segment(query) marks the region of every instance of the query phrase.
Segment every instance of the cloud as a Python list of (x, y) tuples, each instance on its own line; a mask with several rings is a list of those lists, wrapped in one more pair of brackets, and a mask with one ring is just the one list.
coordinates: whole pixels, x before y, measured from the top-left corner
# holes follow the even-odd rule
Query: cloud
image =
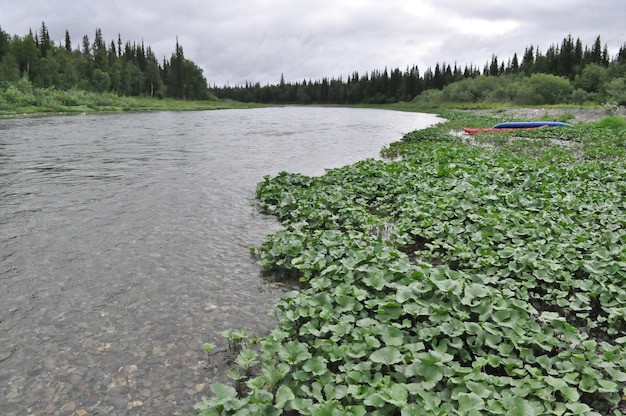
[(421, 71), (438, 63), (473, 64), (481, 68), (494, 54), (505, 61), (515, 53), (522, 54), (527, 46), (537, 46), (543, 51), (569, 34), (590, 46), (599, 34), (614, 55), (626, 39), (626, 30), (622, 22), (626, 12), (626, 3), (609, 0), (584, 1), (580, 0), (529, 0), (513, 6), (510, 1), (494, 0), (471, 2), (452, 0), (232, 0), (223, 1), (181, 0), (176, 1), (120, 0), (98, 1), (0, 0), (0, 24), (7, 33), (25, 35), (30, 27), (36, 31), (44, 20), (54, 41), (62, 42), (66, 28), (70, 33), (74, 46), (80, 45), (83, 35), (93, 39), (96, 28), (100, 28), (107, 44), (121, 36), (123, 42), (143, 42), (151, 47), (159, 59), (171, 57), (177, 37), (186, 55), (203, 69), (209, 84), (241, 83), (246, 82), (277, 83), (282, 73), (288, 81), (346, 76), (355, 71), (362, 73), (373, 70), (418, 65)]

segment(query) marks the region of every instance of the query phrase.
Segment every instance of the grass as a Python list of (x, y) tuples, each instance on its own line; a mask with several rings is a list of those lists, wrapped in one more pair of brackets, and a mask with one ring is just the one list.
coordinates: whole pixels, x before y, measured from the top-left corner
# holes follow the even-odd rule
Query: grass
[(44, 89), (32, 89), (29, 84), (24, 84), (21, 89), (16, 86), (11, 86), (3, 92), (0, 90), (0, 118), (61, 114), (74, 114), (107, 113), (139, 111), (189, 111), (246, 108), (254, 108), (255, 104), (245, 104), (229, 100), (222, 100), (214, 99), (203, 101), (194, 101), (165, 98), (161, 99), (154, 97), (121, 97), (114, 94), (89, 92), (80, 90), (60, 91), (52, 88)]

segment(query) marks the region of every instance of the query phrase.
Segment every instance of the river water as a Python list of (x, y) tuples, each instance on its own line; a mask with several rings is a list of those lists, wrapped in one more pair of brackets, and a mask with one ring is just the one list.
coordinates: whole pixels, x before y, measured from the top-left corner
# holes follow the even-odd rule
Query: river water
[(433, 115), (366, 109), (285, 107), (260, 109), (73, 116), (0, 120), (0, 415), (54, 414), (76, 415), (187, 415), (215, 381), (226, 381), (222, 366), (209, 366), (201, 344), (208, 342), (225, 346), (221, 330), (244, 327), (248, 333), (262, 335), (274, 326), (276, 320), (268, 315), (284, 289), (263, 279), (248, 250), (277, 228), (276, 219), (258, 214), (253, 205), (255, 186), (266, 175), (274, 175), (283, 170), (311, 175), (378, 155), (379, 149), (410, 131), (439, 122)]

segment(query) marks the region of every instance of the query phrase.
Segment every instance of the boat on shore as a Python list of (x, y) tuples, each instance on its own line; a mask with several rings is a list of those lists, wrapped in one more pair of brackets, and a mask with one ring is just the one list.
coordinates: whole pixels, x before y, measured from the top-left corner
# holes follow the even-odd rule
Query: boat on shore
[(517, 122), (505, 122), (497, 124), (490, 128), (471, 128), (461, 127), (465, 132), (470, 134), (481, 133), (491, 133), (518, 130), (525, 130), (549, 127), (571, 127), (572, 125), (567, 123), (555, 121), (519, 121)]
[(511, 129), (526, 128), (553, 127), (572, 127), (572, 125), (564, 122), (552, 121), (518, 121), (516, 122), (505, 122), (494, 125), (492, 128), (497, 129), (507, 128)]
[(470, 134), (481, 133), (498, 133), (517, 130), (517, 131), (522, 130), (529, 130), (539, 128), (541, 127), (519, 128), (470, 128), (462, 127), (462, 128), (465, 132)]

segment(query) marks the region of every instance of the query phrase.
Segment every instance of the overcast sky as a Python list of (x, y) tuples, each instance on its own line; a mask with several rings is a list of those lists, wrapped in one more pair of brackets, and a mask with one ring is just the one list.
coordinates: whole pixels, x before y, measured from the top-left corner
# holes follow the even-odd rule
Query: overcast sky
[(613, 57), (626, 40), (626, 1), (621, 0), (372, 0), (63, 0), (0, 0), (0, 27), (9, 34), (23, 36), (31, 29), (36, 32), (44, 21), (53, 40), (59, 45), (68, 29), (74, 47), (81, 45), (84, 34), (93, 42), (96, 27), (100, 28), (107, 46), (120, 35), (123, 40), (150, 45), (160, 61), (171, 56), (178, 38), (186, 57), (200, 66), (210, 85), (241, 84), (245, 82), (278, 83), (282, 73), (288, 82), (345, 76), (355, 71), (363, 74), (372, 70), (418, 65), (421, 73), (439, 63), (484, 66), (494, 53), (502, 63), (517, 52), (520, 59), (526, 46), (535, 45), (543, 52), (551, 45), (558, 45), (570, 34), (590, 48), (598, 35)]

